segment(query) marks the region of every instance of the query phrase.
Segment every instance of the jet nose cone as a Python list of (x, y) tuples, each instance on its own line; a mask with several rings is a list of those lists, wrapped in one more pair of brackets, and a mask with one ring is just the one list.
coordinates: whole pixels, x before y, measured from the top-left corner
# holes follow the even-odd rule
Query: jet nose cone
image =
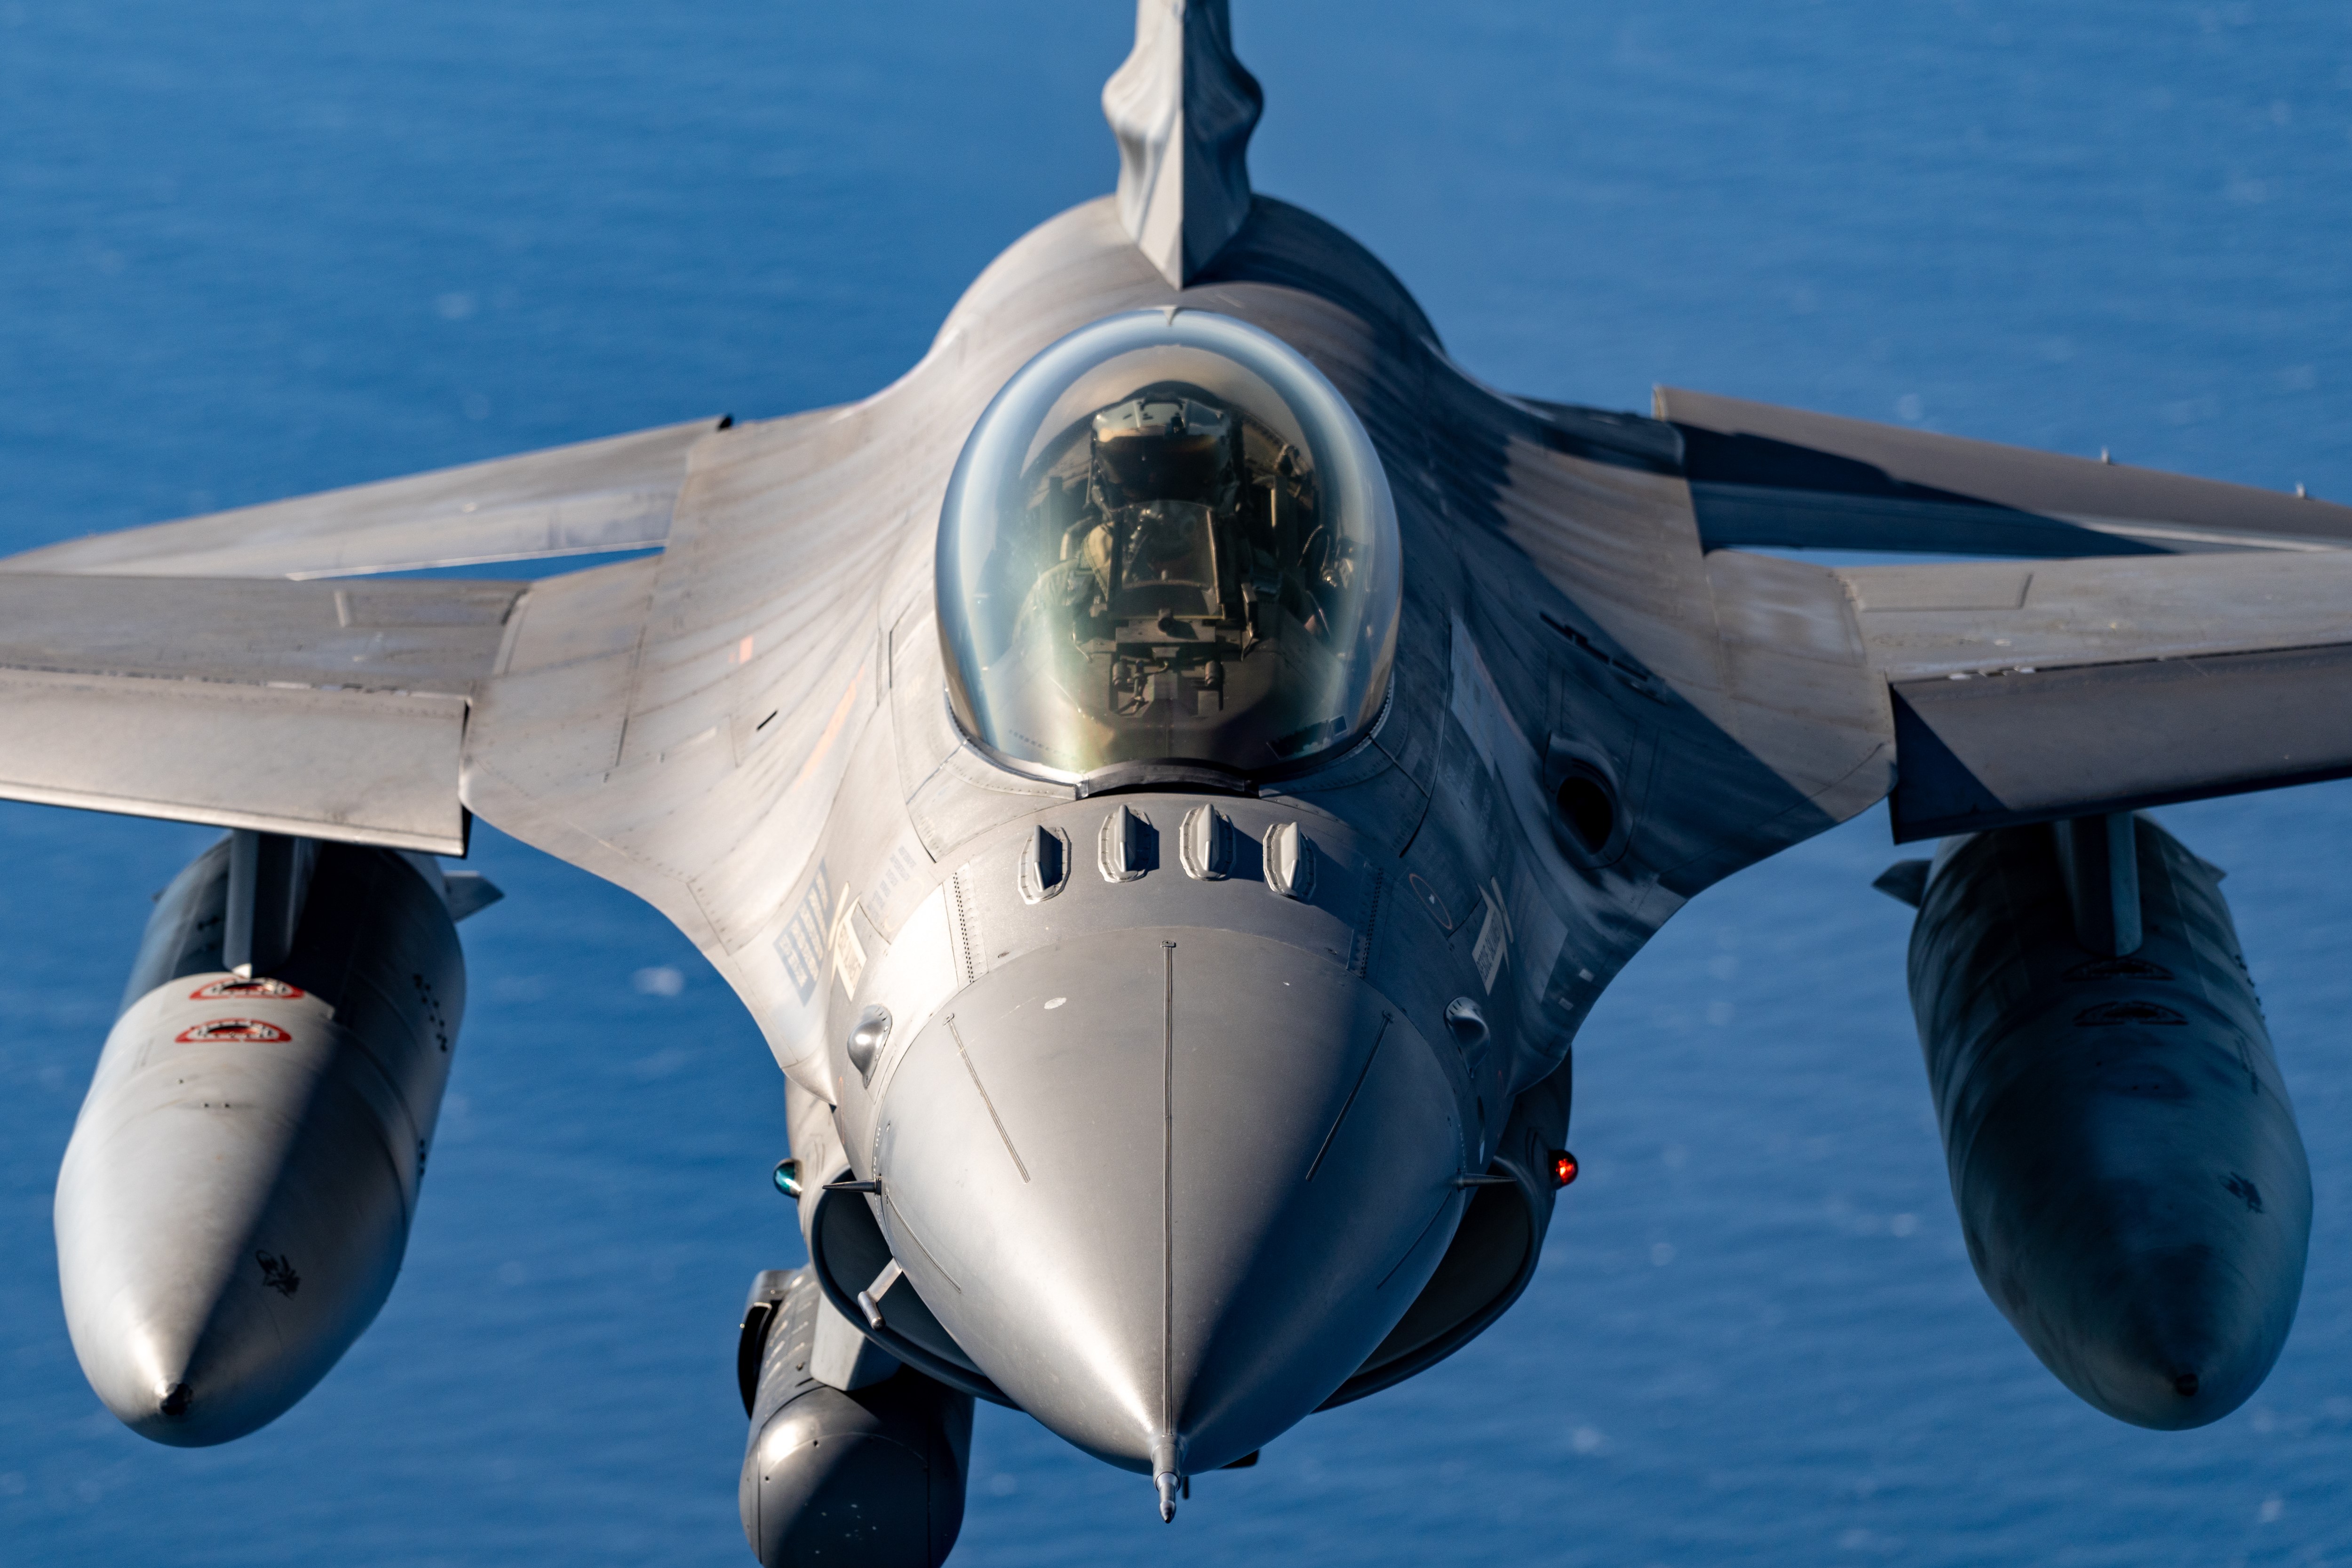
[(1108, 931), (1025, 957), (978, 981), (914, 1041), (881, 1089), (877, 1152), (883, 1223), (895, 1254), (943, 1325), (1001, 1389), (1065, 1438), (1111, 1462), (1156, 1475), (1197, 1473), (1244, 1456), (1308, 1414), (1363, 1362), (1425, 1283), (1461, 1212), (1462, 1129), (1451, 1080), (1423, 1037), (1360, 978), (1297, 948), (1220, 930)]

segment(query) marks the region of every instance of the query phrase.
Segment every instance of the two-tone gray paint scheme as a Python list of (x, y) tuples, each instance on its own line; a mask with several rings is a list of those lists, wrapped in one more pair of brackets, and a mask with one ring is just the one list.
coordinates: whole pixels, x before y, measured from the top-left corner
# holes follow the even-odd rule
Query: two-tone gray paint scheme
[(176, 1446), (207, 1446), (240, 1436), (281, 1415), (322, 1377), (380, 1310), (399, 1270), (463, 1014), (466, 975), (453, 918), (496, 896), (475, 878), (454, 899), (435, 862), (373, 847), (263, 842), (238, 833), (199, 856), (158, 898), (120, 1016), (107, 1041), (60, 1170), (54, 1210), (66, 1319), (84, 1373), (111, 1412), (144, 1436)]
[[(1600, 993), (1661, 923), (1713, 881), (1889, 797), (1904, 837), (2064, 819), (2352, 771), (2339, 713), (2352, 674), (2352, 509), (1663, 389), (1652, 418), (1511, 397), (1466, 374), (1399, 281), (1330, 225), (1249, 189), (1244, 151), (1263, 95), (1234, 58), (1223, 1), (1139, 0), (1137, 47), (1105, 96), (1122, 153), (1118, 192), (1047, 220), (987, 268), (906, 376), (862, 402), (774, 420), (670, 429), (35, 552), (0, 576), (0, 795), (401, 848), (460, 852), (469, 813), (640, 894), (685, 931), (745, 1001), (783, 1071), (829, 1387), (863, 1388), (897, 1357), (973, 1392), (1018, 1403), (1093, 1453), (1152, 1474), (1164, 1516), (1195, 1468), (1239, 1456), (1315, 1408), (1416, 1371), (1494, 1319), (1523, 1283), (1551, 1210), (1538, 1168), (1566, 1131), (1569, 1046)], [(1041, 350), (1109, 315), (1212, 311), (1259, 328), (1328, 378), (1360, 422), (1393, 498), (1403, 586), (1393, 674), (1377, 727), (1311, 772), (1233, 780), (1146, 768), (1072, 782), (1018, 772), (962, 732), (950, 711), (935, 593), (938, 527), (947, 480), (983, 408)], [(659, 553), (532, 584), (273, 582), (658, 542)], [(1841, 569), (1751, 552), (1743, 544), (1869, 546), (2023, 559)], [(226, 750), (276, 760), (266, 779), (198, 765)]]

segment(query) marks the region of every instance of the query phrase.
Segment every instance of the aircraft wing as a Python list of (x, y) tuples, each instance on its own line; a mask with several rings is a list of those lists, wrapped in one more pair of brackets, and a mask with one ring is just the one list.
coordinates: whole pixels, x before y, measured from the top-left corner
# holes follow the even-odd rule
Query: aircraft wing
[(311, 579), (649, 548), (664, 543), (687, 473), (688, 450), (731, 420), (703, 420), (62, 542), (0, 561), (0, 570), (49, 573)]
[(470, 581), (402, 581), (363, 584), (0, 573), (0, 797), (449, 854), (465, 853), (467, 816), (458, 796), (461, 750), (473, 691), (494, 669), (509, 619), (526, 584)]
[(1892, 801), (1897, 838), (1907, 840), (2025, 821), (2127, 809), (2352, 774), (2352, 554), (2255, 554), (1843, 569), (1869, 660), (1888, 682), (1897, 762)]
[(0, 797), (462, 855), (469, 819), (458, 795), (462, 752), (473, 705), (492, 673), (525, 585), (490, 582), (382, 582), (340, 586), (315, 579), (654, 547), (666, 542), (695, 447), (732, 421), (709, 419), (55, 544), (0, 561)]
[(1896, 762), (1891, 801), (1897, 838), (1909, 840), (2028, 821), (2126, 809), (2352, 774), (2352, 510), (2311, 499), (1662, 388), (1657, 408), (1683, 435), (1685, 469), (1704, 542), (1993, 552), (2029, 559), (1838, 568), (1867, 663), (1886, 686)]
[(2352, 547), (2352, 507), (2163, 472), (1660, 386), (1653, 397), (1656, 416), (1676, 426), (1703, 543), (1708, 550), (1745, 545), (2050, 557), (2267, 549), (2301, 552)]

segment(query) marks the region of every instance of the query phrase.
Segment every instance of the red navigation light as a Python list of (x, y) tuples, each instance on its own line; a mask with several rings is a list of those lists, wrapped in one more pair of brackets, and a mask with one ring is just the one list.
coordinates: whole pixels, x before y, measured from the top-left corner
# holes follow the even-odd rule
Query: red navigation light
[(1564, 1187), (1573, 1183), (1579, 1174), (1580, 1165), (1576, 1157), (1568, 1150), (1554, 1150), (1550, 1155), (1550, 1165), (1556, 1186)]

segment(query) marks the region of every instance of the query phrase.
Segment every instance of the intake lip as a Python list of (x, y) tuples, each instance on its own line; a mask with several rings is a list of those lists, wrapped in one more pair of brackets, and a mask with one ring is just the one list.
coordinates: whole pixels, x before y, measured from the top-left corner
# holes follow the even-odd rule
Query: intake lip
[(892, 1074), (880, 1107), (874, 1204), (892, 1252), (938, 1322), (996, 1387), (1061, 1436), (1107, 1461), (1143, 1473), (1194, 1474), (1248, 1454), (1313, 1410), (1353, 1373), (1408, 1308), (1442, 1254), (1463, 1209), (1464, 1130), (1449, 1079), (1424, 1038), (1363, 979), (1301, 948), (1222, 930), (1177, 928), (1102, 931), (1030, 954), (983, 977), (923, 1030)]

